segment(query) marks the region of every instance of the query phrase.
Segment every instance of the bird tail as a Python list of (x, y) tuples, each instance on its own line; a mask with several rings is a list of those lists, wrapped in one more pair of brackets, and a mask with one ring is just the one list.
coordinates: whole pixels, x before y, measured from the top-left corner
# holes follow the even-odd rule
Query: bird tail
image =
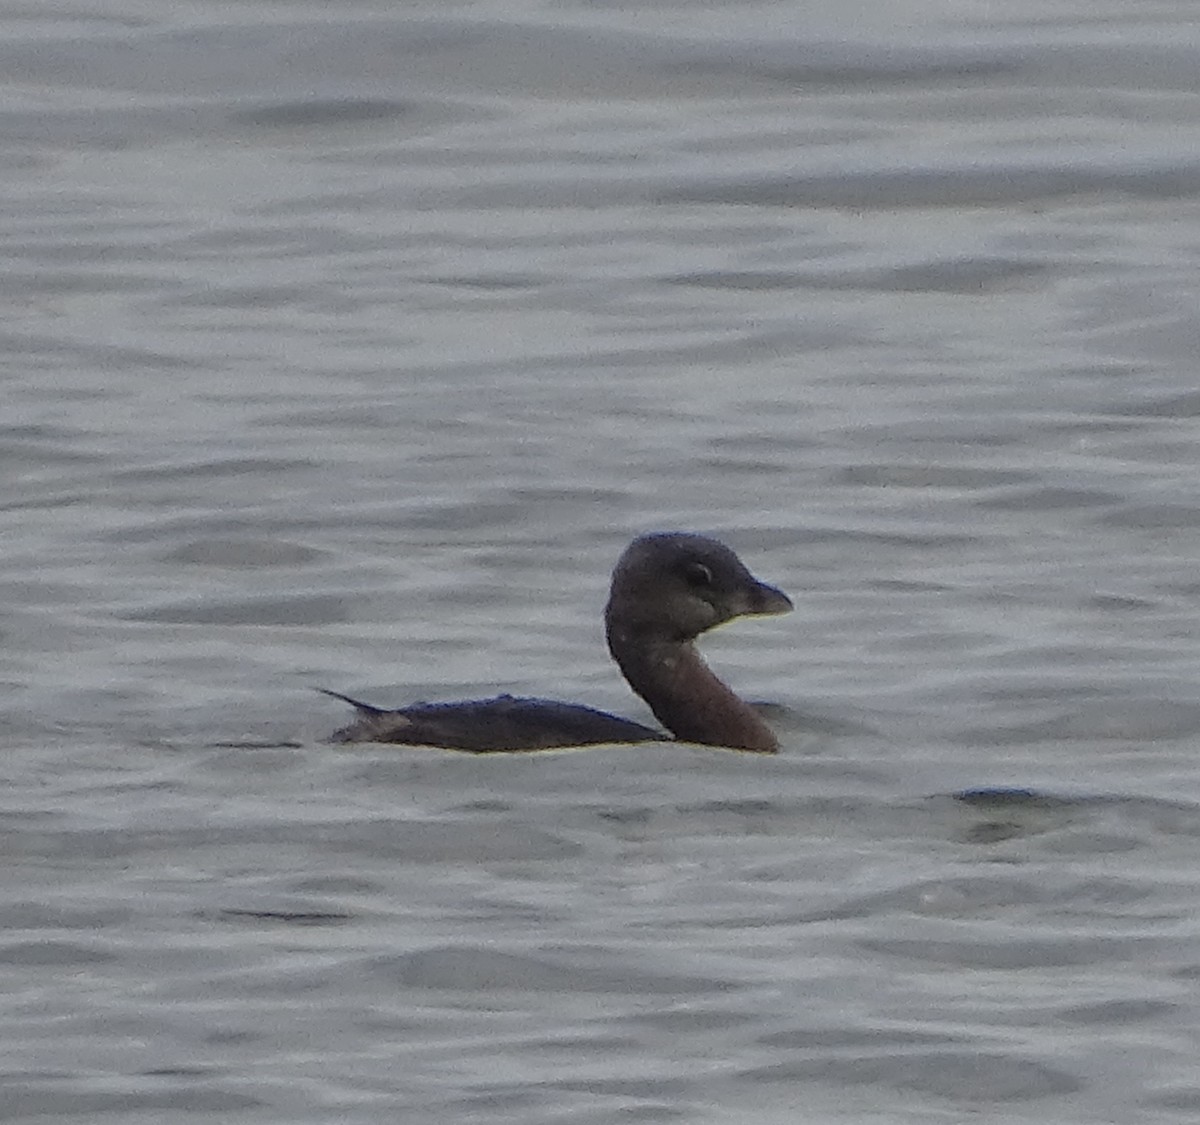
[(356, 710), (365, 715), (372, 716), (383, 714), (384, 710), (341, 693), (317, 686), (317, 691), (352, 705)]

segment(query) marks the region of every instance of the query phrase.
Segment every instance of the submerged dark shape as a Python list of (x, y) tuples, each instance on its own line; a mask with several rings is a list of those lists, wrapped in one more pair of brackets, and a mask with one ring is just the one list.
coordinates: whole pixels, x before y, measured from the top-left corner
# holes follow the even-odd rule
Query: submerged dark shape
[[(714, 539), (691, 533), (654, 533), (635, 538), (615, 566), (605, 618), (608, 647), (631, 687), (644, 699), (659, 720), (678, 740), (765, 753), (778, 752), (777, 738), (759, 715), (711, 672), (692, 643), (700, 634), (736, 617), (787, 613), (793, 605), (783, 592), (756, 579), (732, 550)], [(416, 704), (396, 710), (381, 709), (335, 692), (325, 692), (356, 707), (357, 720), (332, 736), (338, 742), (377, 742), (432, 746), (477, 752), (533, 750), (610, 743), (665, 741), (668, 737), (653, 728), (582, 705), (506, 695), (480, 700)]]

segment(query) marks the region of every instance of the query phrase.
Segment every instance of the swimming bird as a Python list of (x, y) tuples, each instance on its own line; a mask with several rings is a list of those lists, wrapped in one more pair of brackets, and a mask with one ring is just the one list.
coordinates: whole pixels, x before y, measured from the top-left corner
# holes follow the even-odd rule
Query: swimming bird
[[(614, 568), (605, 616), (608, 649), (630, 685), (676, 740), (765, 753), (777, 753), (780, 743), (762, 718), (710, 670), (693, 644), (699, 635), (736, 617), (782, 614), (794, 607), (784, 592), (755, 578), (732, 550), (715, 539), (694, 533), (664, 532), (640, 535), (626, 549)], [(612, 743), (633, 743), (670, 740), (661, 730), (579, 704), (503, 695), (487, 699), (413, 704), (394, 710), (382, 709), (337, 692), (319, 689), (354, 706), (357, 720), (331, 737), (336, 742), (374, 742), (432, 746), (474, 752), (524, 751)]]

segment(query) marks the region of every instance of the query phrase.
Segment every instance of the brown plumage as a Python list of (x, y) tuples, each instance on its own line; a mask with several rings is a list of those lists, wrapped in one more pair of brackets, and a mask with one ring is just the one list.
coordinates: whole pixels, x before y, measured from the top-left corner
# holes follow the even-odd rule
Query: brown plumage
[[(632, 688), (645, 700), (658, 719), (678, 740), (767, 753), (778, 752), (778, 740), (760, 716), (712, 673), (693, 644), (701, 633), (739, 616), (784, 614), (793, 604), (779, 589), (756, 580), (733, 551), (714, 539), (690, 533), (655, 533), (636, 538), (621, 556), (614, 571), (605, 617), (608, 648)], [(665, 734), (647, 726), (578, 704), (503, 695), (491, 699), (417, 704), (386, 711), (335, 692), (326, 692), (356, 707), (356, 721), (333, 736), (339, 742), (378, 742), (433, 746), (476, 752), (537, 750), (560, 747), (667, 740)]]

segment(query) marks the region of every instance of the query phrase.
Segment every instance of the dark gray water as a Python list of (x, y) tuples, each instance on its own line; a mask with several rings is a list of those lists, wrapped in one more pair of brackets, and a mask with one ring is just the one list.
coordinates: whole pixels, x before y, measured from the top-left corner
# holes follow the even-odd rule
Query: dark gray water
[[(774, 4), (188, 5), (112, 0), (83, 9), (0, 4), (0, 303), (3, 339), (0, 652), (4, 740), (0, 1121), (607, 1123), (1191, 1122), (1200, 1106), (1196, 1030), (1200, 1017), (1200, 511), (1196, 308), (1200, 305), (1200, 31), (1192, 4), (846, 7)], [(646, 719), (605, 656), (599, 620), (610, 565), (632, 534), (662, 527), (716, 532), (798, 603), (792, 616), (735, 624), (705, 644), (713, 664), (746, 695), (775, 702), (786, 751), (777, 760), (671, 745), (493, 758), (322, 743), (346, 711), (310, 690), (320, 684), (388, 703), (509, 691), (578, 700)]]

